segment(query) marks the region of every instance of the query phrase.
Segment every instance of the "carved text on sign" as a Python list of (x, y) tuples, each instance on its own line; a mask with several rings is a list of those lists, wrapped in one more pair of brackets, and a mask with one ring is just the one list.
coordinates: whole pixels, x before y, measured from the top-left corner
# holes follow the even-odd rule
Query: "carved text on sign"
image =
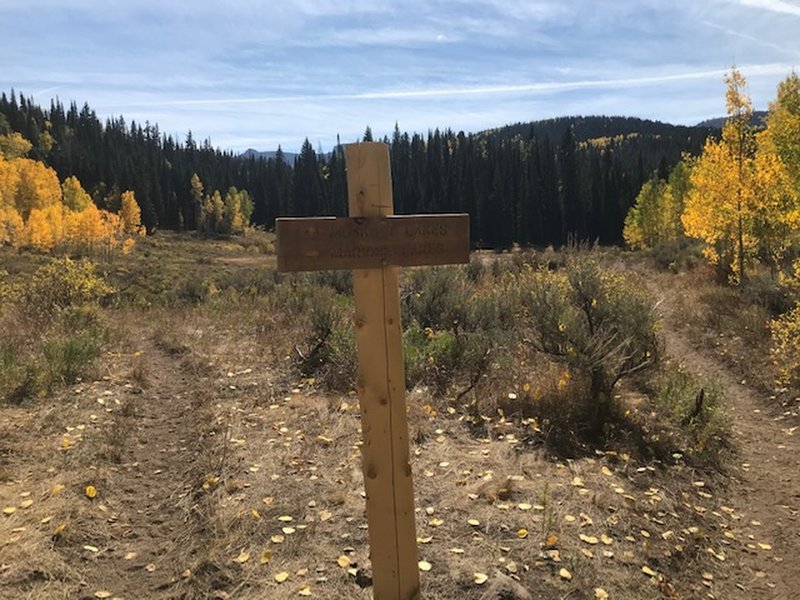
[(367, 268), (376, 268), (387, 265), (404, 266), (450, 264), (468, 261), (469, 215), (453, 215), (423, 215), (349, 218), (281, 218), (277, 220), (278, 243), (281, 248), (278, 267), (282, 271)]

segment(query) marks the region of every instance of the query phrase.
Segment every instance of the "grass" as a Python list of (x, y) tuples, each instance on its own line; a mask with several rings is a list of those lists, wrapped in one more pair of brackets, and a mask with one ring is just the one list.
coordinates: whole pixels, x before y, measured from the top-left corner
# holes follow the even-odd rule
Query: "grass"
[[(54, 319), (34, 354), (21, 353), (11, 337), (2, 355), (3, 377), (35, 363), (55, 382), (40, 399), (0, 408), (0, 464), (11, 484), (2, 488), (1, 504), (18, 506), (27, 491), (37, 502), (0, 521), (0, 534), (19, 539), (0, 549), (0, 585), (33, 598), (77, 597), (111, 585), (126, 586), (124, 596), (205, 598), (224, 593), (233, 598), (294, 598), (306, 584), (320, 598), (370, 598), (337, 559), (346, 555), (356, 570), (369, 567), (357, 399), (352, 392), (352, 280), (340, 273), (287, 277), (276, 275), (269, 237), (202, 241), (191, 236), (159, 235), (144, 240), (131, 254), (99, 267), (118, 292), (109, 306), (64, 312)], [(720, 542), (686, 501), (712, 512), (723, 499), (699, 497), (692, 482), (703, 476), (703, 465), (660, 461), (619, 432), (578, 452), (574, 439), (582, 382), (554, 361), (543, 359), (527, 341), (531, 333), (517, 302), (527, 274), (542, 265), (563, 266), (560, 255), (535, 253), (488, 261), (478, 257), (467, 268), (405, 271), (402, 284), (409, 392), (408, 399), (420, 556), (434, 567), (421, 577), (425, 598), (481, 598), (502, 572), (546, 599), (590, 597), (597, 586), (622, 599), (667, 597), (640, 569), (648, 563), (689, 597), (698, 597), (702, 570), (725, 576), (727, 570), (701, 549)], [(632, 402), (633, 386), (624, 387), (616, 400), (633, 412), (626, 420), (632, 428), (658, 407), (658, 424), (670, 428), (689, 414), (697, 383), (674, 376), (645, 398)], [(42, 260), (37, 256), (14, 256), (14, 277), (21, 278)], [(715, 420), (704, 413), (695, 439), (711, 439)], [(82, 492), (90, 483), (100, 489), (100, 502), (89, 501)], [(584, 542), (580, 535), (610, 538), (610, 544)], [(484, 587), (473, 582), (476, 571), (491, 577)], [(120, 570), (118, 581), (107, 579), (110, 563)], [(573, 573), (571, 583), (558, 576), (562, 567)], [(281, 585), (273, 577), (282, 570), (290, 575)], [(266, 549), (272, 553), (267, 565), (258, 560)], [(124, 555), (132, 550), (140, 554), (126, 563)], [(125, 526), (139, 537), (124, 537)]]

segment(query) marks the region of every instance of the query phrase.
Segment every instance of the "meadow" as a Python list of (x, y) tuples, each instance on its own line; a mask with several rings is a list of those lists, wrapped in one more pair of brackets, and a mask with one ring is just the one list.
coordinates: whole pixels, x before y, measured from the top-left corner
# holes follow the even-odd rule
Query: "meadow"
[[(788, 598), (800, 588), (796, 466), (797, 390), (776, 385), (777, 368), (769, 358), (770, 290), (744, 292), (717, 283), (715, 270), (685, 247), (673, 256), (577, 248), (475, 253), (467, 266), (403, 269), (401, 282), (407, 398), (415, 484), (422, 593), (425, 598), (527, 599)], [(278, 275), (272, 234), (251, 230), (247, 234), (209, 240), (192, 234), (162, 233), (141, 238), (130, 251), (95, 262), (0, 249), (0, 598), (372, 598), (360, 445), (351, 274), (344, 272)]]

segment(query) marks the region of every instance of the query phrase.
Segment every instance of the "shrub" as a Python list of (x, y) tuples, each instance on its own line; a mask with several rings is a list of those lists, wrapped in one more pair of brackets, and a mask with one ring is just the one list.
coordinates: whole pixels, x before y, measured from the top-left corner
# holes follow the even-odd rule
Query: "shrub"
[(471, 280), (467, 269), (440, 268), (415, 271), (404, 291), (403, 319), (406, 324), (404, 338), (407, 385), (412, 386), (419, 384), (430, 385), (439, 393), (446, 394), (455, 383), (462, 383), (466, 386), (459, 396), (474, 388), (494, 363), (501, 359), (507, 349), (509, 335), (515, 329), (513, 301), (514, 295), (505, 278), (482, 287)]
[(721, 409), (723, 397), (722, 390), (718, 384), (710, 380), (698, 379), (680, 368), (670, 367), (662, 371), (655, 380), (655, 392), (653, 396), (656, 407), (667, 417), (684, 439), (685, 450), (691, 456), (714, 462), (718, 459), (721, 451), (727, 446), (728, 424)]
[(792, 307), (792, 291), (785, 281), (780, 279), (776, 280), (766, 273), (757, 273), (750, 276), (743, 285), (743, 291), (747, 299), (751, 302), (763, 307), (773, 316), (780, 315), (789, 311)]
[(797, 304), (792, 310), (771, 322), (770, 327), (772, 335), (772, 357), (778, 372), (778, 384), (795, 386), (800, 385), (800, 304)]
[(532, 325), (534, 346), (557, 362), (562, 363), (578, 378), (588, 381), (584, 400), (589, 403), (589, 430), (593, 437), (599, 438), (614, 409), (612, 391), (621, 378), (654, 366), (660, 354), (661, 342), (656, 332), (656, 320), (650, 299), (642, 290), (619, 275), (603, 269), (597, 256), (590, 252), (575, 252), (570, 254), (563, 272), (538, 271), (530, 277), (530, 288), (524, 296), (524, 307)]
[(684, 237), (678, 237), (678, 238), (660, 241), (649, 250), (649, 254), (660, 268), (664, 269), (668, 269), (676, 273), (682, 271), (691, 270), (698, 266), (703, 261), (702, 250), (702, 244), (697, 240)]
[(46, 366), (44, 386), (50, 388), (59, 383), (68, 384), (74, 382), (96, 358), (100, 356), (101, 346), (100, 341), (93, 334), (84, 332), (61, 340), (53, 341), (45, 345), (43, 352)]
[(27, 313), (44, 317), (56, 310), (83, 304), (97, 303), (109, 297), (114, 291), (102, 277), (96, 275), (94, 264), (87, 260), (74, 261), (66, 257), (49, 262), (38, 268), (27, 283), (17, 288), (17, 300)]

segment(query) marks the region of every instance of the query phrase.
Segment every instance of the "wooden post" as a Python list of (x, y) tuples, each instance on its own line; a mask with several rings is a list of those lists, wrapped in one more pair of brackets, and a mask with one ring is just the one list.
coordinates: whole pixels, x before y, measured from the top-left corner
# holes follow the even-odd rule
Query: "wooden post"
[(365, 482), (374, 596), (375, 600), (412, 600), (420, 597), (412, 475), (409, 459), (409, 445), (405, 398), (405, 382), (398, 277), (398, 266), (436, 265), (469, 262), (469, 218), (467, 214), (394, 216), (388, 146), (380, 142), (345, 145), (349, 205), (349, 218), (280, 218), (276, 221), (279, 272), (331, 269), (353, 269), (355, 297), (355, 320), (358, 361), (357, 389), (360, 403), (362, 430), (362, 466)]
[[(420, 597), (412, 474), (409, 459), (409, 447), (405, 397), (405, 383), (398, 278), (398, 267), (385, 265), (378, 269), (357, 269), (353, 271), (355, 298), (355, 318), (358, 361), (357, 389), (360, 403), (363, 442), (362, 449), (374, 592), (375, 600), (412, 600)], [(383, 217), (393, 214), (392, 188), (387, 145), (378, 143), (363, 143), (345, 146), (349, 205), (349, 216), (354, 217)]]

